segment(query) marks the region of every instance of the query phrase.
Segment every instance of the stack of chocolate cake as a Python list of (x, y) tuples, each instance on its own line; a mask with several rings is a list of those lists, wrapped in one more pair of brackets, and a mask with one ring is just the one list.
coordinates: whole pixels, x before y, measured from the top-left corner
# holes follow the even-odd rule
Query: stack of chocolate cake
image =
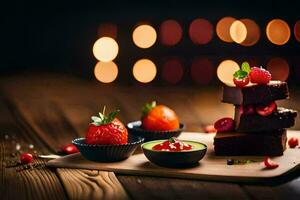
[(283, 155), (283, 153), (286, 148), (286, 143), (287, 139), (286, 128), (292, 127), (294, 125), (297, 112), (293, 110), (280, 107), (276, 107), (275, 100), (287, 99), (289, 95), (287, 83), (278, 81), (272, 81), (266, 85), (252, 85), (240, 88), (236, 87), (224, 86), (222, 102), (233, 104), (235, 107), (235, 114), (234, 118), (235, 126), (235, 130), (230, 132), (218, 132), (214, 139), (214, 149), (216, 155), (229, 156), (249, 155), (262, 156), (276, 156)]

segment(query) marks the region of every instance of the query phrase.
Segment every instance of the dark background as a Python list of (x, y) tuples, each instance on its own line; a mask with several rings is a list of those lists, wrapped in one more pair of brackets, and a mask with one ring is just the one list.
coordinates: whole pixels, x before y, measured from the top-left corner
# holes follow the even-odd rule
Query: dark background
[[(92, 46), (97, 38), (97, 29), (100, 24), (106, 22), (112, 22), (118, 25), (118, 34), (117, 38), (120, 48), (119, 54), (116, 60), (121, 72), (116, 83), (126, 84), (132, 82), (131, 67), (138, 58), (147, 57), (159, 64), (164, 57), (173, 56), (178, 56), (184, 59), (186, 65), (190, 65), (190, 60), (197, 56), (205, 56), (211, 59), (216, 67), (223, 59), (233, 59), (237, 61), (242, 61), (248, 58), (256, 58), (263, 66), (267, 59), (274, 56), (280, 56), (288, 60), (290, 67), (290, 73), (289, 82), (299, 84), (293, 72), (300, 69), (300, 42), (296, 42), (293, 32), (293, 27), (296, 21), (300, 19), (300, 9), (298, 1), (273, 1), (269, 0), (255, 1), (235, 1), (231, 0), (223, 1), (186, 1), (97, 1), (93, 2), (83, 1), (14, 1), (1, 6), (1, 76), (23, 73), (40, 72), (55, 72), (71, 74), (93, 80), (93, 68), (97, 61), (92, 54)], [(261, 29), (261, 39), (257, 44), (251, 47), (244, 47), (237, 44), (223, 42), (214, 34), (213, 40), (206, 45), (197, 46), (192, 43), (188, 36), (187, 30), (192, 20), (199, 17), (207, 19), (215, 26), (219, 19), (226, 16), (231, 16), (237, 18), (250, 18), (257, 22)], [(131, 34), (136, 24), (140, 22), (147, 22), (152, 24), (157, 31), (162, 20), (175, 19), (181, 23), (184, 33), (184, 38), (179, 44), (173, 47), (165, 47), (157, 42), (154, 46), (148, 49), (139, 49), (132, 43)], [(267, 22), (275, 18), (281, 18), (288, 23), (291, 29), (291, 38), (285, 46), (276, 46), (268, 41), (265, 34), (265, 29)]]

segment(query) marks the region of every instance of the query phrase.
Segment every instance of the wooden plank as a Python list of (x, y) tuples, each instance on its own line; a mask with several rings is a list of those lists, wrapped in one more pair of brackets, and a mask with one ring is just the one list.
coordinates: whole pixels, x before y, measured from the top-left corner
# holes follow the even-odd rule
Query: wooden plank
[(188, 180), (179, 179), (161, 178), (154, 177), (136, 176), (130, 176), (118, 175), (118, 178), (123, 185), (125, 185), (127, 190), (131, 195), (133, 199), (152, 199), (191, 199), (189, 200), (198, 199), (218, 199), (222, 200), (243, 199), (249, 199), (247, 195), (241, 190), (239, 185), (235, 184), (223, 183), (208, 182), (204, 181)]
[[(27, 138), (25, 139), (21, 136), (24, 134), (24, 130), (10, 127), (13, 124), (6, 125), (0, 122), (1, 131), (0, 148), (0, 153), (1, 159), (0, 163), (1, 169), (1, 179), (0, 194), (1, 198), (6, 199), (20, 199), (18, 198), (27, 199), (66, 199), (65, 193), (63, 188), (58, 178), (54, 172), (45, 167), (45, 161), (40, 159), (35, 158), (33, 163), (34, 165), (38, 164), (42, 167), (17, 171), (15, 171), (22, 168), (20, 167), (8, 167), (11, 163), (8, 161), (18, 160), (18, 156), (11, 157), (12, 153), (16, 152), (16, 145), (17, 143), (21, 144), (21, 150), (27, 150), (27, 145), (33, 141)], [(10, 114), (5, 111), (4, 107), (1, 107), (2, 114), (3, 112), (8, 119)], [(38, 145), (36, 145), (34, 149), (40, 152)], [(5, 135), (9, 135), (10, 139), (4, 139)]]
[[(300, 149), (297, 148), (293, 149), (288, 148), (284, 153), (284, 156), (273, 157), (273, 160), (279, 164), (278, 168), (271, 170), (266, 170), (262, 164), (263, 160), (263, 156), (236, 156), (231, 158), (242, 160), (253, 160), (253, 163), (236, 165), (226, 165), (226, 160), (229, 156), (215, 156), (213, 150), (213, 138), (214, 134), (207, 134), (191, 132), (184, 132), (178, 137), (184, 140), (191, 140), (203, 142), (207, 145), (207, 155), (201, 160), (199, 165), (191, 168), (182, 169), (166, 168), (157, 166), (149, 162), (147, 158), (142, 153), (133, 155), (129, 158), (123, 161), (112, 163), (97, 163), (86, 160), (80, 153), (55, 159), (48, 162), (47, 165), (53, 167), (63, 167), (89, 169), (94, 169), (110, 171), (123, 174), (134, 175), (143, 175), (163, 177), (184, 178), (206, 180), (224, 181), (250, 183), (251, 182), (262, 182), (277, 179), (281, 176), (297, 169), (300, 167), (300, 156), (299, 158)], [(288, 137), (296, 136), (300, 133), (296, 131), (288, 131)]]
[(62, 168), (57, 170), (58, 174), (64, 185), (68, 195), (69, 199), (101, 199), (110, 200), (117, 199), (124, 200), (129, 198), (120, 183), (112, 172), (106, 172), (95, 170), (80, 170), (76, 169), (74, 170), (66, 169)]

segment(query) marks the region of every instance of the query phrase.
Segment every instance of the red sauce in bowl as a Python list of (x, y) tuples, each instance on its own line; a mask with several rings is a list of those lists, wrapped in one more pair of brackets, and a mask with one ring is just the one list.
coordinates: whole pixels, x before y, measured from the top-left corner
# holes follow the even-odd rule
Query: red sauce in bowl
[(170, 139), (154, 146), (153, 146), (152, 150), (161, 151), (177, 152), (190, 150), (192, 149), (192, 145), (190, 145), (178, 140), (177, 138), (170, 138)]

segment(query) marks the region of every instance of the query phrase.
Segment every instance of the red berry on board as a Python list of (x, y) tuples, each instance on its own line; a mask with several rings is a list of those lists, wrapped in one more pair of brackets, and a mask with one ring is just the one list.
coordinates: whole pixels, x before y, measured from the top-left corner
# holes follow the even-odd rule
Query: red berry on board
[(205, 134), (206, 133), (216, 133), (217, 131), (214, 127), (214, 125), (208, 125), (204, 127)]
[(254, 114), (255, 112), (255, 110), (253, 106), (251, 105), (244, 106), (242, 105), (238, 108), (240, 109), (240, 113), (243, 114), (247, 115), (250, 114)]
[(214, 123), (214, 127), (217, 131), (218, 132), (226, 132), (234, 130), (235, 124), (233, 119), (226, 117), (228, 118), (224, 118), (220, 119)]
[(71, 154), (79, 152), (79, 151), (75, 145), (73, 144), (68, 144), (62, 147), (62, 152), (64, 152), (66, 154)]
[(32, 162), (33, 158), (32, 154), (28, 153), (22, 153), (20, 156), (20, 160), (22, 164), (28, 164)]
[(263, 84), (268, 84), (270, 81), (272, 77), (269, 71), (265, 70), (265, 69), (257, 67), (252, 67), (250, 73), (249, 72), (250, 80), (252, 83)]
[(246, 77), (242, 79), (234, 78), (233, 79), (234, 84), (238, 87), (244, 87), (249, 84), (249, 78), (247, 75)]
[(277, 107), (277, 106), (275, 102), (271, 102), (269, 105), (263, 106), (258, 106), (256, 107), (256, 111), (259, 115), (263, 116), (267, 116), (273, 113), (275, 109), (276, 111)]
[(291, 137), (288, 141), (288, 142), (290, 148), (294, 148), (299, 145), (299, 143), (298, 138), (295, 137)]
[(274, 169), (278, 167), (280, 165), (278, 164), (273, 161), (268, 157), (265, 157), (264, 160), (264, 164), (267, 169)]

